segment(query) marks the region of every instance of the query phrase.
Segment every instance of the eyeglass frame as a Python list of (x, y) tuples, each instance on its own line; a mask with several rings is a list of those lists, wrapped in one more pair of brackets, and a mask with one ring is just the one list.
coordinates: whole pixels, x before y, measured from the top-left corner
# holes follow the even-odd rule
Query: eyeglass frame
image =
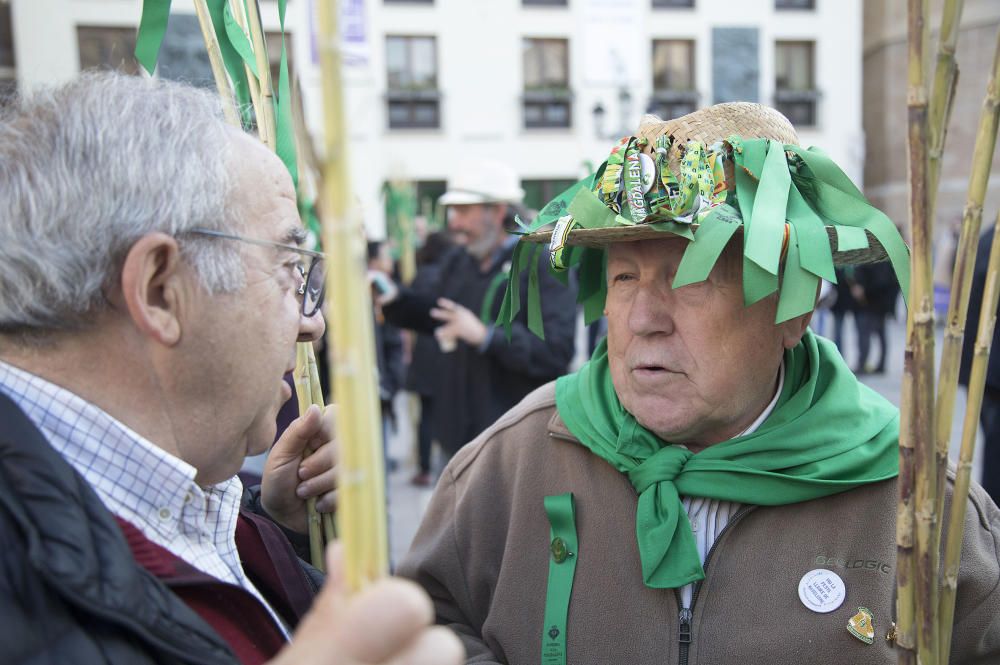
[(321, 265), (326, 258), (324, 253), (295, 246), (261, 239), (247, 237), (222, 231), (202, 228), (187, 229), (187, 233), (198, 235), (234, 240), (260, 246), (295, 252), (301, 255), (308, 256), (313, 259), (307, 270), (299, 267), (299, 271), (302, 276), (302, 282), (296, 292), (301, 298), (301, 312), (304, 317), (309, 318), (315, 315), (322, 306), (325, 294), (325, 279), (320, 280), (320, 286), (319, 293), (315, 300), (315, 305), (311, 311), (306, 312), (306, 289), (317, 265)]

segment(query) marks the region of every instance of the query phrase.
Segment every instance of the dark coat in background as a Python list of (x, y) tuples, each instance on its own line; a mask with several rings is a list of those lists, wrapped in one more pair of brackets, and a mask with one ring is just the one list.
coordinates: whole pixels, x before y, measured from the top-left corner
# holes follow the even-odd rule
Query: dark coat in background
[[(433, 384), (434, 412), (434, 435), (449, 456), (474, 438), (535, 388), (565, 373), (573, 357), (576, 314), (575, 289), (564, 286), (547, 272), (548, 256), (543, 253), (539, 272), (539, 287), (545, 339), (539, 339), (527, 327), (527, 307), (523, 304), (513, 324), (511, 340), (507, 340), (502, 328), (497, 328), (483, 350), (459, 342), (455, 351), (438, 355), (436, 365), (427, 372)], [(482, 271), (479, 261), (459, 246), (443, 255), (438, 279), (422, 293), (403, 288), (398, 298), (383, 309), (387, 322), (431, 335), (438, 323), (429, 314), (439, 297), (447, 298), (480, 315), (486, 302), (490, 302), (487, 314), (490, 322), (495, 321), (503, 300), (507, 280), (497, 277), (508, 270), (514, 250), (513, 244), (502, 249), (487, 270)], [(521, 276), (522, 303), (527, 299), (529, 270), (525, 269)]]

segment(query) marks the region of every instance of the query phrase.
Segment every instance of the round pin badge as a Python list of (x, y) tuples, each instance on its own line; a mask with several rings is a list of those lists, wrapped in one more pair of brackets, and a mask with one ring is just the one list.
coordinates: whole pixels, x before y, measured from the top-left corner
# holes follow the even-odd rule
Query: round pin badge
[(641, 179), (642, 191), (644, 194), (649, 192), (656, 180), (656, 170), (655, 163), (649, 155), (644, 153), (640, 153), (639, 158), (641, 169)]
[(805, 574), (800, 580), (798, 588), (799, 598), (808, 609), (818, 613), (829, 613), (840, 607), (846, 598), (846, 587), (841, 577), (834, 572), (826, 569), (814, 569)]

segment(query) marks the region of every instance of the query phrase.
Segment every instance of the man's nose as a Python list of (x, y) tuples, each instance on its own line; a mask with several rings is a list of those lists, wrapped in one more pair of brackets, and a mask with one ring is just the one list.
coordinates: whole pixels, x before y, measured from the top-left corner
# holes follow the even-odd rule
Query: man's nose
[(648, 284), (641, 284), (636, 290), (629, 311), (629, 329), (634, 335), (669, 334), (674, 331), (672, 308), (673, 295), (670, 285)]
[(310, 342), (315, 341), (321, 338), (325, 330), (325, 318), (320, 310), (313, 315), (308, 317), (300, 315), (300, 320), (298, 342)]

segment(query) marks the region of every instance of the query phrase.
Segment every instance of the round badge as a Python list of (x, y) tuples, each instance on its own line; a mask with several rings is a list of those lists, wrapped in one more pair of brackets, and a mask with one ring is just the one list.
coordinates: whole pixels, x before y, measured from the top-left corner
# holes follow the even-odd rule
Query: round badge
[(648, 193), (653, 186), (656, 178), (656, 169), (654, 161), (648, 154), (640, 153), (639, 157), (641, 168), (641, 184), (643, 194)]
[(841, 577), (834, 572), (826, 569), (815, 569), (805, 574), (799, 582), (798, 593), (801, 601), (809, 609), (818, 613), (829, 613), (840, 607), (846, 598), (846, 587)]

